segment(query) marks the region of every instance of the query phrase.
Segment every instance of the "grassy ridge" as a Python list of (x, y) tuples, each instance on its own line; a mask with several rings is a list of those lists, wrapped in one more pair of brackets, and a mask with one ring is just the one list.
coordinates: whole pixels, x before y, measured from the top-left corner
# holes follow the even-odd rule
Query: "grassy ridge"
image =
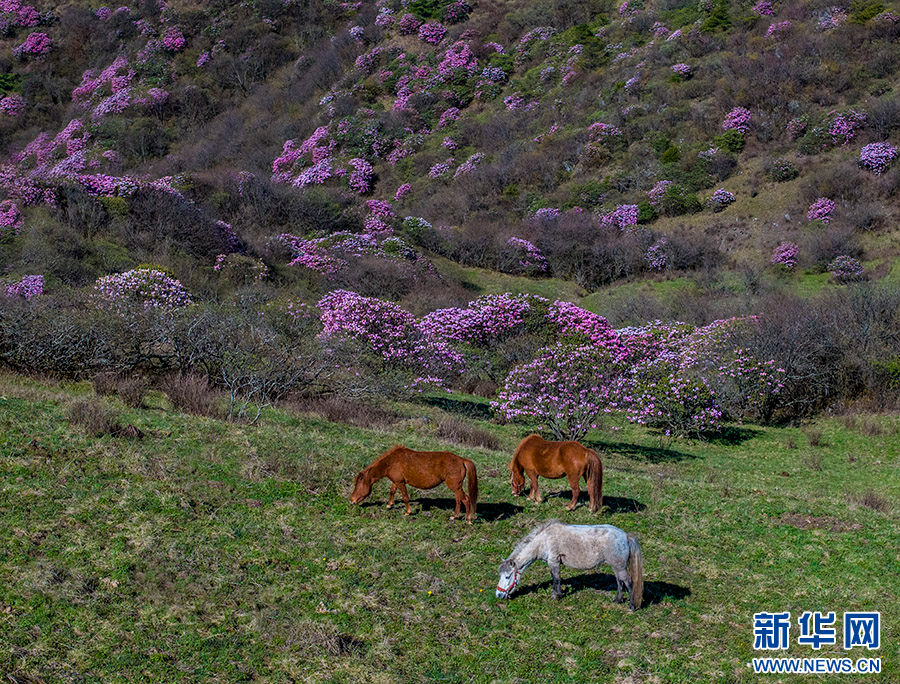
[[(121, 419), (144, 430), (144, 440), (88, 437), (65, 418), (66, 402), (91, 392), (87, 384), (54, 386), (0, 375), (0, 671), (15, 681), (263, 681), (752, 681), (746, 666), (752, 651), (751, 616), (757, 610), (882, 610), (883, 682), (900, 680), (900, 579), (897, 574), (900, 531), (891, 502), (900, 499), (900, 425), (896, 418), (868, 418), (854, 424), (825, 418), (812, 429), (735, 428), (714, 443), (677, 442), (663, 449), (650, 434), (630, 428), (595, 435), (606, 468), (604, 514), (594, 518), (584, 506), (567, 514), (565, 497), (551, 496), (541, 507), (511, 496), (504, 465), (523, 428), (489, 426), (502, 441), (502, 451), (468, 448), (436, 440), (432, 426), (439, 409), (418, 405), (401, 407), (409, 417), (387, 431), (370, 431), (274, 410), (260, 426), (235, 425), (171, 412), (161, 398), (151, 398), (148, 408), (133, 411), (110, 399)], [(633, 615), (615, 603), (612, 575), (563, 570), (564, 600), (551, 601), (547, 566), (533, 565), (512, 602), (495, 600), (496, 566), (531, 525), (550, 517), (581, 523), (605, 521), (640, 535), (644, 551), (647, 606)], [(483, 504), (475, 526), (448, 522), (453, 500), (445, 489), (414, 494), (414, 516), (385, 510), (386, 484), (382, 482), (362, 507), (352, 508), (345, 497), (354, 471), (397, 440), (418, 448), (450, 448), (478, 463)], [(812, 656), (812, 648), (793, 645), (790, 655)], [(545, 492), (564, 490), (563, 481), (545, 482)], [(826, 647), (816, 655), (843, 655)]]

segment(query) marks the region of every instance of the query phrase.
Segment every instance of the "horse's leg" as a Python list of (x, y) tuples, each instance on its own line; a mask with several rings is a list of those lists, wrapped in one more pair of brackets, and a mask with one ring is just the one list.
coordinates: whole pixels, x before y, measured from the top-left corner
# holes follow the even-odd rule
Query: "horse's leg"
[[(451, 487), (452, 490), (455, 497), (455, 509), (453, 514), (451, 515), (450, 520), (456, 520), (460, 515), (461, 509), (461, 505), (465, 496), (462, 489), (461, 485), (457, 484), (456, 488)], [(447, 486), (450, 486), (449, 482)]]
[(537, 472), (532, 470), (528, 470), (527, 473), (531, 482), (531, 489), (529, 497), (530, 498), (537, 503), (542, 503), (543, 500), (540, 493), (539, 488)]
[(572, 493), (572, 499), (570, 503), (567, 507), (567, 510), (571, 511), (575, 509), (577, 505), (580, 492), (580, 484), (581, 474), (576, 472), (571, 474), (567, 473), (567, 477)]
[(387, 509), (391, 509), (393, 505), (394, 501), (395, 493), (398, 487), (398, 483), (393, 483), (390, 489), (389, 498), (387, 504)]
[(613, 568), (614, 570), (618, 589), (617, 594), (614, 600), (615, 603), (624, 603), (625, 601), (622, 590), (623, 584), (627, 590), (630, 598), (632, 584), (629, 576), (624, 566), (620, 569)]
[(617, 590), (617, 594), (614, 600), (615, 603), (623, 603), (624, 601), (622, 589), (623, 587), (623, 582), (616, 575)]
[(405, 483), (402, 482), (397, 485), (399, 489), (405, 503), (406, 511), (405, 515), (409, 516), (411, 513), (411, 509), (409, 496), (406, 487)]
[(553, 584), (552, 590), (554, 599), (559, 599), (562, 597), (561, 584), (560, 561), (558, 557), (556, 558), (552, 558), (547, 562), (550, 568)]

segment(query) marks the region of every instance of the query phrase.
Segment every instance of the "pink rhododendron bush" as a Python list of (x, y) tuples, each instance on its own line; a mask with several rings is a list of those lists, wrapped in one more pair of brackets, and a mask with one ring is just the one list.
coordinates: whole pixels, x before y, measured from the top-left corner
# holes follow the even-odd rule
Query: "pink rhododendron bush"
[(191, 298), (180, 282), (163, 271), (152, 268), (139, 268), (125, 272), (102, 277), (95, 284), (96, 302), (100, 306), (122, 314), (137, 309), (153, 309), (168, 311), (191, 304)]
[(493, 406), (497, 413), (506, 420), (527, 422), (548, 430), (558, 439), (580, 439), (591, 429), (597, 427), (598, 417), (616, 407), (619, 380), (624, 366), (608, 349), (591, 345), (581, 346), (558, 344), (541, 350), (534, 360), (515, 367), (508, 376)]

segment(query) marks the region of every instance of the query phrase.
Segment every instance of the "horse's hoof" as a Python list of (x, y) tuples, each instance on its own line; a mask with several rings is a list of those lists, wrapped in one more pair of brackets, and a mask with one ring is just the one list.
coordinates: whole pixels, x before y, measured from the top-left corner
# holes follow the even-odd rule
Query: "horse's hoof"
[(562, 596), (562, 593), (553, 593), (552, 597), (553, 597), (554, 600), (561, 600)]

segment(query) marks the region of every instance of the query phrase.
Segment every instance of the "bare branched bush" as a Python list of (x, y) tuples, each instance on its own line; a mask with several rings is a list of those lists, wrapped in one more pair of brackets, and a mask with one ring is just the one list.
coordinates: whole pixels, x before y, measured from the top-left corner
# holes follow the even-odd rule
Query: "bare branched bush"
[(94, 399), (79, 400), (72, 404), (67, 411), (67, 417), (71, 424), (81, 426), (90, 436), (99, 437), (120, 433), (123, 428), (114, 412), (101, 401)]
[(298, 412), (315, 414), (331, 422), (345, 423), (365, 428), (387, 429), (397, 423), (402, 417), (400, 413), (365, 402), (337, 396), (325, 397), (300, 397), (292, 398), (285, 403), (288, 408)]
[(220, 417), (218, 406), (219, 395), (210, 385), (206, 377), (201, 375), (191, 374), (172, 373), (163, 378), (160, 384), (161, 389), (175, 408), (186, 413), (211, 417)]
[(122, 378), (116, 383), (116, 390), (123, 403), (130, 408), (138, 408), (142, 405), (146, 393), (149, 388), (149, 382), (144, 378), (139, 376)]
[(463, 419), (455, 416), (443, 416), (438, 420), (436, 433), (439, 438), (472, 447), (482, 447), (496, 451), (500, 449), (500, 441), (494, 434), (472, 425)]

